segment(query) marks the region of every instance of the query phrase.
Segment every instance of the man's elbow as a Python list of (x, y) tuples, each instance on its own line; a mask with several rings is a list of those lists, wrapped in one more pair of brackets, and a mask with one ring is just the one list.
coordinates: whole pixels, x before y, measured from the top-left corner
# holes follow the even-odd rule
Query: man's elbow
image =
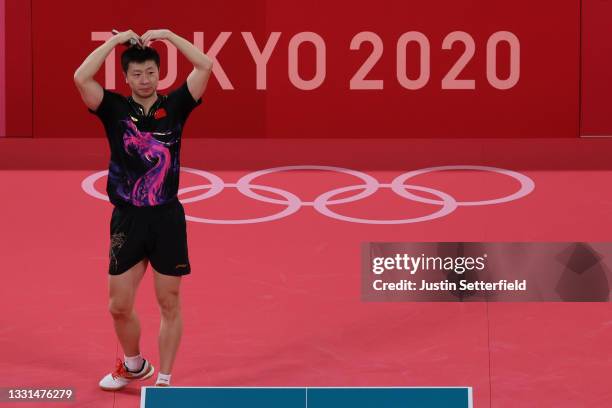
[(212, 71), (213, 67), (213, 60), (209, 58), (205, 58), (202, 62), (203, 63), (199, 64), (198, 69), (200, 69), (206, 71)]
[(78, 72), (80, 71), (76, 70), (73, 75), (74, 83), (78, 85), (81, 84), (82, 84), (83, 80), (82, 75)]
[(78, 87), (78, 85), (82, 85), (90, 78), (88, 78), (81, 72), (80, 72), (78, 68), (74, 73), (73, 77), (74, 81), (74, 82)]

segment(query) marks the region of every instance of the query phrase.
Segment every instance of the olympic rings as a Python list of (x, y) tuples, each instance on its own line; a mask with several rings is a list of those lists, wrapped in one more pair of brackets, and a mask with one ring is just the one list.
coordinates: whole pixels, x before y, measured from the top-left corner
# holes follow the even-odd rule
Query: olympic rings
[[(460, 206), (479, 206), (499, 204), (517, 200), (530, 194), (535, 188), (535, 182), (526, 175), (510, 170), (487, 166), (461, 165), (437, 166), (406, 172), (398, 176), (389, 184), (379, 183), (374, 177), (359, 171), (340, 167), (316, 165), (295, 165), (271, 168), (252, 172), (240, 178), (237, 183), (226, 183), (219, 177), (212, 173), (197, 169), (181, 167), (182, 170), (207, 179), (210, 183), (183, 188), (178, 191), (178, 197), (191, 191), (208, 190), (200, 194), (180, 201), (184, 204), (204, 200), (218, 195), (226, 188), (235, 188), (242, 194), (252, 199), (286, 207), (273, 215), (247, 219), (211, 219), (186, 215), (186, 219), (190, 221), (213, 224), (249, 224), (273, 221), (287, 217), (297, 212), (303, 207), (311, 206), (322, 215), (342, 221), (367, 224), (403, 224), (430, 221), (450, 214)], [(516, 179), (520, 184), (520, 188), (515, 192), (504, 197), (478, 201), (458, 201), (447, 193), (432, 188), (408, 184), (405, 184), (407, 180), (422, 174), (445, 170), (472, 170), (493, 172)], [(369, 197), (381, 188), (389, 188), (400, 197), (416, 202), (441, 206), (438, 210), (428, 215), (412, 218), (384, 220), (350, 217), (339, 214), (331, 210), (328, 206), (353, 202)], [(252, 183), (256, 178), (269, 174), (292, 170), (309, 170), (332, 171), (350, 175), (361, 179), (362, 184), (337, 188), (321, 194), (312, 201), (303, 201), (294, 193), (275, 187)], [(108, 197), (95, 189), (94, 185), (97, 180), (108, 174), (108, 171), (100, 171), (89, 176), (82, 181), (81, 186), (86, 193), (96, 198), (108, 201)], [(332, 198), (343, 193), (362, 189), (355, 195), (339, 199)], [(408, 190), (423, 192), (436, 196), (439, 200), (422, 197)], [(265, 191), (277, 195), (283, 199), (272, 198), (255, 192), (254, 190)]]

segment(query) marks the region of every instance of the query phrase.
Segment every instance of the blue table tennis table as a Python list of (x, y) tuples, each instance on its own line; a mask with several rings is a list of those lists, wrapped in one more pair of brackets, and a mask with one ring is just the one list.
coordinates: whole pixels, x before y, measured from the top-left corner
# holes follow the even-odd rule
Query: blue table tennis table
[(393, 408), (473, 408), (472, 387), (466, 387), (142, 387), (141, 398), (141, 408), (250, 408)]

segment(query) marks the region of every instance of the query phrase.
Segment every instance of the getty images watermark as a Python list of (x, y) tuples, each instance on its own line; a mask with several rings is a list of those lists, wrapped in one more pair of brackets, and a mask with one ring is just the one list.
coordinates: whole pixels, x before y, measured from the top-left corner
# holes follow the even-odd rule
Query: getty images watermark
[[(477, 257), (451, 256), (425, 256), (425, 253), (415, 257), (405, 253), (397, 254), (393, 257), (376, 257), (372, 259), (372, 273), (380, 275), (387, 271), (402, 271), (414, 276), (417, 272), (440, 271), (462, 275), (470, 271), (483, 271), (486, 266), (487, 253)], [(466, 279), (459, 279), (457, 283), (448, 279), (436, 281), (429, 281), (423, 278), (417, 281), (405, 279), (392, 282), (385, 282), (382, 278), (373, 280), (373, 288), (378, 291), (391, 290), (449, 291), (464, 290), (527, 290), (527, 279), (508, 282), (505, 278), (495, 282), (487, 282), (483, 280), (470, 281)]]
[(612, 277), (609, 266), (612, 256), (612, 243), (539, 243), (529, 242), (501, 243), (455, 242), (426, 243), (362, 243), (362, 300), (370, 301), (609, 301), (609, 283)]

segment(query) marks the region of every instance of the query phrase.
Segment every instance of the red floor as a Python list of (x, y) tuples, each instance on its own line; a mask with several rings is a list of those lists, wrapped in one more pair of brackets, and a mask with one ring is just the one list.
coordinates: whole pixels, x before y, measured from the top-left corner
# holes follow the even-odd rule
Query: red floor
[[(609, 303), (363, 303), (360, 299), (360, 243), (366, 241), (610, 241), (612, 218), (611, 170), (605, 161), (612, 149), (607, 140), (600, 143), (505, 141), (438, 144), (439, 150), (429, 149), (438, 142), (408, 142), (403, 156), (394, 141), (385, 161), (380, 142), (356, 142), (352, 153), (343, 150), (336, 163), (319, 142), (261, 142), (262, 160), (240, 161), (248, 156), (243, 147), (233, 153), (228, 141), (185, 141), (182, 166), (209, 171), (231, 184), (249, 172), (279, 165), (335, 165), (363, 171), (385, 184), (400, 174), (423, 167), (455, 164), (497, 166), (529, 176), (536, 188), (524, 198), (498, 205), (461, 207), (441, 218), (426, 222), (392, 225), (371, 225), (330, 219), (306, 205), (282, 220), (237, 226), (188, 221), (189, 250), (193, 273), (183, 282), (184, 338), (173, 374), (173, 385), (294, 386), (473, 386), (475, 407), (609, 407), (612, 400), (609, 375), (612, 359), (612, 320)], [(0, 140), (1, 262), (2, 274), (0, 328), (0, 372), (9, 373), (1, 385), (74, 387), (79, 407), (138, 407), (139, 387), (116, 393), (98, 391), (97, 382), (112, 366), (119, 350), (106, 309), (108, 226), (112, 205), (87, 194), (80, 184), (89, 176), (104, 169), (108, 153), (103, 141), (67, 140)], [(443, 191), (459, 200), (484, 200), (512, 193), (519, 184), (507, 176), (473, 171), (445, 172), (417, 176), (413, 183)], [(209, 200), (183, 203), (188, 217), (235, 219), (271, 215), (285, 206), (251, 200), (231, 187)], [(353, 217), (388, 219), (422, 216), (440, 207), (403, 200), (386, 188), (363, 200), (334, 206), (334, 210)], [(287, 190), (307, 201), (328, 190), (357, 183), (353, 176), (328, 172), (295, 170), (263, 176), (256, 183)], [(140, 290), (137, 305), (143, 328), (142, 351), (157, 364), (156, 336), (159, 319), (149, 270)], [(181, 188), (205, 183), (192, 173), (182, 173)], [(372, 165), (367, 167), (367, 151), (378, 153)], [(206, 190), (181, 195), (183, 201)], [(103, 192), (105, 177), (94, 185)], [(214, 155), (208, 148), (218, 142)], [(431, 151), (429, 157), (414, 151)]]

